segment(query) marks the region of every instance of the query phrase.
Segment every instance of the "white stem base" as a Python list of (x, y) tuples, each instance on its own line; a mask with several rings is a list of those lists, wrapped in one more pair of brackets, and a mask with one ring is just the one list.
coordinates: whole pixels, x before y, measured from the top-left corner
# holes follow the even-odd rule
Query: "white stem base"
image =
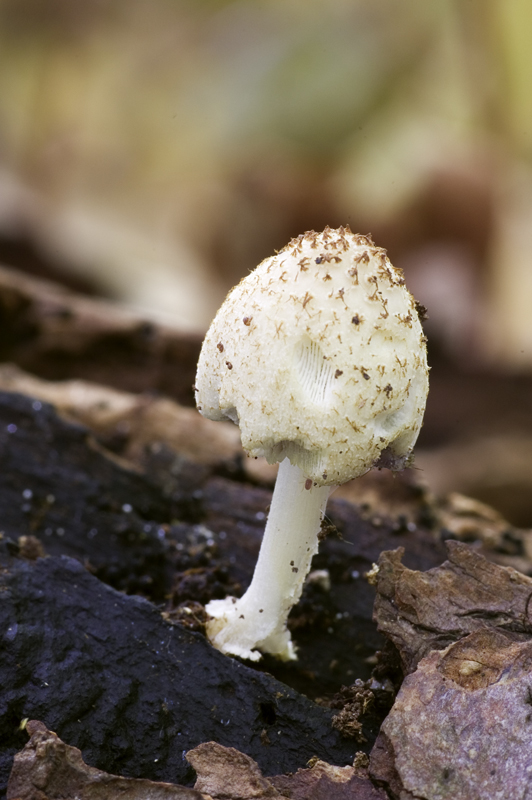
[(318, 551), (318, 536), (329, 495), (334, 487), (306, 486), (306, 476), (286, 459), (281, 462), (258, 560), (251, 584), (241, 599), (230, 597), (209, 602), (205, 608), (212, 619), (207, 624), (207, 635), (214, 646), (225, 653), (253, 660), (260, 659), (260, 651), (272, 654), (284, 660), (297, 658), (286, 623), (291, 608), (300, 598), (304, 581), (310, 569), (312, 557)]

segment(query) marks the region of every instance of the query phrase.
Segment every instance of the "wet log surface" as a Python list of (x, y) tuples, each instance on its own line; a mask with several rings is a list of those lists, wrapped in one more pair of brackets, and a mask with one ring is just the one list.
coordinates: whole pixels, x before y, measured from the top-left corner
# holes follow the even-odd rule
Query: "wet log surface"
[(156, 470), (150, 476), (126, 466), (101, 447), (85, 427), (65, 421), (47, 403), (14, 393), (0, 394), (0, 514), (2, 521), (3, 570), (1, 611), (5, 645), (1, 653), (2, 707), (2, 777), (5, 784), (13, 755), (26, 739), (17, 728), (23, 717), (37, 718), (83, 752), (91, 765), (111, 772), (187, 783), (191, 775), (181, 752), (211, 738), (252, 755), (266, 774), (294, 771), (315, 755), (332, 763), (348, 764), (357, 750), (369, 750), (390, 703), (390, 696), (376, 688), (377, 701), (363, 718), (360, 738), (346, 738), (331, 725), (336, 710), (319, 706), (306, 697), (327, 696), (358, 679), (369, 679), (372, 665), (367, 662), (384, 643), (371, 620), (374, 590), (362, 577), (384, 546), (401, 541), (408, 546), (411, 566), (424, 569), (440, 561), (444, 550), (430, 530), (363, 517), (350, 502), (332, 501), (328, 514), (338, 533), (324, 540), (313, 567), (330, 571), (331, 591), (310, 583), (290, 622), (301, 655), (298, 663), (283, 664), (268, 658), (256, 670), (216, 652), (201, 635), (162, 618), (162, 609), (172, 619), (180, 602), (200, 602), (245, 588), (253, 572), (271, 492), (194, 464), (183, 465), (169, 486), (158, 483)]
[(165, 621), (154, 605), (141, 598), (122, 595), (94, 578), (74, 559), (52, 557), (31, 563), (18, 559), (3, 559), (1, 622), (5, 640), (0, 665), (2, 679), (3, 772), (6, 779), (6, 756), (15, 754), (8, 736), (21, 717), (36, 716), (67, 741), (79, 747), (90, 764), (123, 775), (186, 783), (192, 778), (183, 754), (208, 738), (242, 750), (258, 760), (267, 774), (293, 771), (316, 755), (327, 761), (349, 762), (355, 746), (331, 727), (332, 710), (322, 708), (267, 675), (252, 670), (214, 650), (201, 635)]
[(0, 266), (0, 327), (2, 334), (0, 345), (0, 361), (15, 363), (36, 375), (52, 380), (76, 377), (134, 392), (149, 390), (164, 393), (186, 404), (193, 405), (193, 385), (202, 335), (175, 330), (123, 309), (109, 302), (80, 295), (48, 281), (33, 278)]
[[(150, 475), (129, 469), (102, 450), (86, 428), (62, 420), (47, 403), (5, 392), (0, 395), (0, 444), (4, 468), (0, 475), (0, 507), (3, 535), (16, 541), (20, 536), (36, 536), (47, 555), (68, 555), (79, 559), (92, 573), (115, 588), (129, 593), (140, 592), (154, 602), (163, 602), (170, 592), (176, 604), (186, 600), (205, 602), (212, 597), (223, 596), (228, 587), (245, 589), (251, 578), (260, 543), (271, 492), (213, 472), (198, 465), (181, 463), (170, 484), (159, 484), (155, 466)], [(359, 649), (361, 662), (382, 643), (371, 621), (374, 591), (362, 577), (383, 550), (401, 544), (407, 548), (406, 564), (422, 570), (441, 562), (446, 552), (433, 531), (416, 524), (363, 516), (350, 502), (332, 500), (326, 513), (334, 533), (323, 542), (312, 568), (328, 570), (333, 581), (330, 593), (311, 585), (292, 621), (301, 650), (307, 645), (322, 657), (306, 660), (303, 653), (296, 671), (301, 674), (308, 668), (323, 675), (322, 661), (339, 659), (331, 686), (336, 688), (350, 676), (343, 671), (353, 667), (353, 657)], [(412, 503), (422, 519), (427, 515), (423, 494), (414, 489)], [(369, 669), (359, 664), (355, 677), (367, 677)], [(355, 651), (342, 656), (348, 642), (355, 641)], [(268, 665), (279, 669), (277, 660)]]

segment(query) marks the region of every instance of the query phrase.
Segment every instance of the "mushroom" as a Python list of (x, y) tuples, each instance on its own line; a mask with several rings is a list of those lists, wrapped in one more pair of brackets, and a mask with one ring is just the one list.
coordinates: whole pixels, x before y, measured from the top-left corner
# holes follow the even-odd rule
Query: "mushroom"
[(399, 470), (410, 463), (413, 447), (421, 427), (428, 389), (428, 371), (425, 340), (415, 300), (407, 290), (402, 272), (392, 266), (384, 250), (375, 246), (370, 237), (355, 235), (347, 228), (327, 229), (321, 233), (305, 232), (260, 265), (229, 293), (205, 337), (199, 360), (196, 381), (196, 398), (199, 411), (211, 420), (230, 420), (240, 426), (242, 445), (250, 457), (264, 456), (270, 464), (281, 462), (259, 555), (251, 585), (240, 599), (229, 597), (208, 602), (207, 636), (220, 651), (256, 661), (265, 652), (286, 660), (297, 658), (287, 625), (288, 612), (300, 597), (313, 555), (317, 552), (320, 527), (331, 490), (377, 466)]

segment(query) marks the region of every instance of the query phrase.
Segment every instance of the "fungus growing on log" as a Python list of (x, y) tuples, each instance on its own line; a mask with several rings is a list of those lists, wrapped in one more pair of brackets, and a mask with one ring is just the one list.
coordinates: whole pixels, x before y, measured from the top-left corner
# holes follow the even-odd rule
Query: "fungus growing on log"
[(262, 651), (286, 660), (297, 658), (286, 623), (291, 607), (298, 601), (318, 543), (318, 536), (329, 494), (337, 486), (363, 474), (374, 466), (399, 470), (409, 463), (422, 422), (428, 389), (428, 371), (425, 340), (414, 299), (406, 288), (402, 272), (392, 266), (384, 250), (375, 246), (369, 237), (353, 234), (348, 228), (326, 229), (321, 233), (310, 231), (292, 240), (283, 250), (264, 261), (229, 293), (205, 337), (199, 360), (196, 381), (196, 403), (202, 415), (214, 420), (231, 420), (240, 427), (243, 448), (251, 457), (264, 456), (270, 464), (281, 462), (259, 556), (251, 584), (242, 597), (211, 601), (208, 605), (207, 635), (215, 647), (226, 653), (257, 661)]

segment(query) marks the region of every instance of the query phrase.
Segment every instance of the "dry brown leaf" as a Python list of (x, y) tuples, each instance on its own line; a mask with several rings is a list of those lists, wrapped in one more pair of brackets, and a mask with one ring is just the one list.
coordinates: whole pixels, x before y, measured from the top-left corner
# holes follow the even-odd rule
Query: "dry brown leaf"
[(280, 800), (386, 800), (386, 794), (372, 785), (365, 768), (345, 767), (334, 766), (317, 759), (310, 769), (301, 769), (292, 775), (280, 775), (267, 779), (261, 773), (256, 763), (249, 757), (232, 748), (227, 748), (210, 741), (195, 748), (187, 753), (187, 758), (196, 771), (198, 776), (195, 788), (212, 796), (213, 800), (259, 800), (273, 798)]
[(358, 770), (352, 766), (337, 767), (318, 760), (311, 769), (300, 769), (294, 775), (284, 776), (277, 776), (271, 779), (272, 783), (291, 800), (387, 800), (387, 796), (382, 789), (374, 787), (368, 778), (366, 769)]
[(211, 800), (206, 796), (195, 790), (171, 784), (142, 779), (126, 778), (110, 774), (86, 765), (82, 758), (80, 750), (65, 744), (52, 732), (48, 731), (43, 723), (31, 720), (26, 726), (31, 738), (23, 750), (16, 755), (7, 788), (7, 800), (63, 800), (70, 797), (79, 800), (115, 800), (120, 797), (126, 797), (130, 800)]
[(215, 800), (260, 800), (270, 798), (277, 798), (283, 800), (283, 797), (262, 774), (257, 764), (253, 759), (233, 748), (225, 747), (215, 742), (206, 742), (187, 752), (186, 758), (197, 773), (196, 790), (209, 794)]

